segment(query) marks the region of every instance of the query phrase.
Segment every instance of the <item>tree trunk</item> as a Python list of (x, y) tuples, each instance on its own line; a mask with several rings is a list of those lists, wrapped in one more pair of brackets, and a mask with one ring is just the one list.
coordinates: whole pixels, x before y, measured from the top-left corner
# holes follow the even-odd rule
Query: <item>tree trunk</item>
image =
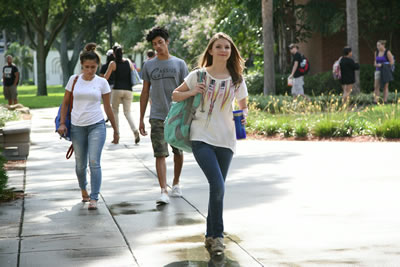
[[(357, 0), (346, 0), (346, 6), (347, 28), (347, 37), (348, 45), (352, 48), (353, 54), (353, 59), (359, 63), (359, 44), (358, 19), (358, 15)], [(360, 94), (360, 72), (356, 70), (356, 83), (354, 84), (353, 91), (354, 94)]]
[(69, 70), (69, 61), (67, 43), (67, 33), (64, 27), (59, 36), (60, 36), (60, 43), (55, 44), (55, 45), (59, 52), (60, 58), (60, 62), (63, 75), (63, 86), (65, 86), (68, 82), (70, 75), (71, 77)]
[(39, 96), (47, 96), (47, 92), (46, 73), (46, 64), (47, 52), (45, 51), (44, 38), (39, 34), (37, 34), (37, 49), (36, 53), (37, 65), (37, 77), (38, 81), (37, 83), (38, 87), (37, 94)]
[(6, 30), (1, 31), (3, 32), (3, 36), (4, 48), (4, 53), (6, 53), (8, 48), (7, 45), (7, 35)]
[[(111, 12), (108, 12), (107, 19), (107, 29), (109, 36), (109, 43), (111, 49), (113, 45), (112, 26), (112, 16)], [(109, 0), (107, 0), (107, 7), (108, 11), (110, 9), (110, 5)]]
[(274, 43), (273, 20), (273, 0), (262, 0), (262, 16), (263, 30), (264, 52), (264, 90), (263, 88), (264, 95), (271, 95), (275, 94), (275, 77), (274, 54)]

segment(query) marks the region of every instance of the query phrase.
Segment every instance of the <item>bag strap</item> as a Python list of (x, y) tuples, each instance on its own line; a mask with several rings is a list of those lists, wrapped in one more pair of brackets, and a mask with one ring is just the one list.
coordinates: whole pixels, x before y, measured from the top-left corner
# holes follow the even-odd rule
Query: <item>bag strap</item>
[[(70, 100), (68, 113), (68, 115), (71, 121), (71, 115), (73, 99), (73, 93), (75, 85), (79, 77), (79, 75), (77, 75), (74, 80), (71, 91), (71, 95)], [(74, 150), (72, 143), (68, 150), (66, 154), (66, 159), (70, 159), (74, 151)]]
[(71, 119), (71, 113), (73, 105), (73, 93), (75, 85), (79, 77), (79, 75), (78, 76), (77, 74), (75, 78), (72, 86), (70, 99), (69, 104), (69, 108), (67, 116), (69, 116), (70, 121)]
[(71, 91), (71, 94), (69, 106), (69, 112), (71, 112), (73, 103), (73, 93), (75, 85), (79, 77), (79, 75), (76, 75), (76, 76), (73, 83)]
[(66, 159), (70, 159), (70, 158), (72, 155), (74, 151), (73, 145), (71, 144), (66, 154)]

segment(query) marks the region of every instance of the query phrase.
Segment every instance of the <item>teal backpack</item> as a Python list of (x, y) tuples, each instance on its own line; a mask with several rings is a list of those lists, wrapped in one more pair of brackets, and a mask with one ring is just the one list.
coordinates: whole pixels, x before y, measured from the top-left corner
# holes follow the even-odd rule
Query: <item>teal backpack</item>
[[(172, 104), (164, 123), (164, 137), (166, 142), (175, 147), (186, 152), (192, 153), (190, 137), (190, 129), (191, 123), (195, 115), (196, 110), (199, 105), (202, 98), (202, 94), (198, 94), (195, 96), (190, 97), (183, 101), (177, 102), (172, 103)], [(198, 82), (202, 81), (203, 77), (205, 77), (205, 72), (197, 71)]]

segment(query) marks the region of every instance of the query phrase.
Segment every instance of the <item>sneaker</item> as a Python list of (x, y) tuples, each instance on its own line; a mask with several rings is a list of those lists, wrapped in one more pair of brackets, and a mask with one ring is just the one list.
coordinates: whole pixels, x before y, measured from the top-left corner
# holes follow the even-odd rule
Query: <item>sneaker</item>
[(138, 144), (140, 141), (140, 136), (138, 131), (136, 131), (134, 132), (135, 140), (135, 144)]
[(211, 249), (212, 246), (214, 242), (214, 239), (211, 237), (206, 237), (205, 242), (205, 248), (207, 249)]
[(213, 244), (212, 242), (211, 250), (213, 254), (221, 254), (223, 253), (225, 248), (224, 243), (224, 239), (221, 237), (217, 237), (219, 238), (215, 238)]
[(157, 199), (156, 204), (159, 205), (167, 204), (169, 203), (169, 199), (168, 194), (166, 191), (162, 190), (161, 195), (159, 199)]
[(95, 200), (90, 200), (88, 208), (88, 210), (97, 210), (97, 201)]
[(177, 184), (173, 186), (172, 189), (171, 196), (174, 197), (182, 197), (182, 191), (179, 185), (180, 184)]

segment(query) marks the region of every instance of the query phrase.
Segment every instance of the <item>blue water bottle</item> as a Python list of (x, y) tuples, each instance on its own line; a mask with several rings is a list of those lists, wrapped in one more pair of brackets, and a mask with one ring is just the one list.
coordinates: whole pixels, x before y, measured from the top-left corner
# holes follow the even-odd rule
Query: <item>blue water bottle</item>
[(237, 111), (233, 111), (234, 121), (235, 122), (236, 136), (237, 139), (244, 139), (246, 138), (246, 134), (245, 127), (242, 123), (243, 118), (244, 120), (243, 110), (235, 110)]

